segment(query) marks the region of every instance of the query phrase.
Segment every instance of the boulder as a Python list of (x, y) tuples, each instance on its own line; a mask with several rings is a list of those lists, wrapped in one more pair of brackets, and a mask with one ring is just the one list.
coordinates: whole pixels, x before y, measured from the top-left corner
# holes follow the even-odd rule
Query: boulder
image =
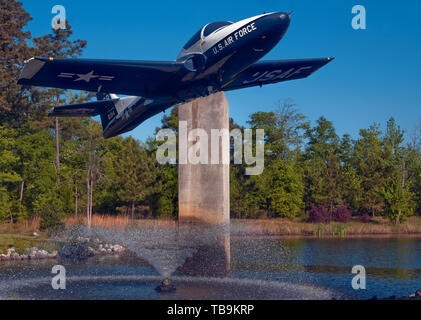
[(94, 255), (98, 254), (98, 252), (94, 249), (91, 247), (86, 248), (88, 249), (88, 251)]
[(19, 254), (15, 252), (15, 253), (12, 254), (11, 257), (12, 260), (20, 260), (20, 255)]
[(415, 296), (420, 297), (421, 297), (421, 289), (420, 289), (415, 292)]
[(88, 248), (87, 246), (77, 243), (68, 243), (63, 245), (61, 249), (59, 250), (58, 255), (61, 259), (65, 259), (75, 261), (82, 261), (94, 255)]

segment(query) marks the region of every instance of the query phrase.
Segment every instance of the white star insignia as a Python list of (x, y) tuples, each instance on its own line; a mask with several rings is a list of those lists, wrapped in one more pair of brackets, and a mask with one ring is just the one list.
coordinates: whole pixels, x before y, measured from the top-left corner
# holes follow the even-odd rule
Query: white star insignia
[(94, 75), (94, 71), (92, 71), (86, 74), (77, 74), (77, 75), (79, 78), (73, 81), (79, 81), (83, 80), (87, 82), (88, 84), (92, 78), (97, 78), (101, 76), (97, 75)]

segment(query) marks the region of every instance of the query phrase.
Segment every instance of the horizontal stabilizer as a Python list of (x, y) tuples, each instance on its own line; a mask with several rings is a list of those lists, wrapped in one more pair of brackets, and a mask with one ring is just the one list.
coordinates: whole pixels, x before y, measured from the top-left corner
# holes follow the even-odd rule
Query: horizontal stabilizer
[(93, 102), (90, 102), (79, 104), (60, 106), (53, 108), (49, 114), (49, 116), (96, 116), (102, 113), (106, 110), (114, 106), (118, 99), (112, 100), (105, 100)]

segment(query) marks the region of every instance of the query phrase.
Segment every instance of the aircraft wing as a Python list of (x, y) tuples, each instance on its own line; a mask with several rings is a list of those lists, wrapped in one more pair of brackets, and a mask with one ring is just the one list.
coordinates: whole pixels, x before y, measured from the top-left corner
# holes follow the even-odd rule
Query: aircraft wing
[(333, 60), (335, 58), (320, 58), (316, 59), (308, 59), (284, 60), (260, 61), (252, 65), (235, 77), (234, 80), (230, 82), (223, 87), (223, 91), (227, 91), (236, 89), (268, 84), (291, 80), (306, 78), (317, 70)]
[(18, 83), (22, 85), (32, 85), (37, 86), (90, 91), (110, 93), (141, 96), (154, 96), (158, 92), (162, 92), (162, 88), (169, 86), (171, 89), (171, 84), (176, 73), (185, 68), (183, 63), (174, 62), (144, 61), (106, 60), (76, 59), (58, 59), (37, 57), (26, 61), (20, 76)]

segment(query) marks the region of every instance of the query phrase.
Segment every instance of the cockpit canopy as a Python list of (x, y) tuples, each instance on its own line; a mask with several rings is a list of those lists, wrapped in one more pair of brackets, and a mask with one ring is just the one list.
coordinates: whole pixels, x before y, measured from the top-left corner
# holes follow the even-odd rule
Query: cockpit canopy
[(192, 37), (183, 47), (184, 50), (186, 50), (193, 46), (193, 45), (201, 39), (208, 36), (214, 32), (227, 26), (228, 25), (232, 24), (234, 22), (224, 21), (219, 21), (211, 23), (210, 23), (206, 25), (196, 32)]

